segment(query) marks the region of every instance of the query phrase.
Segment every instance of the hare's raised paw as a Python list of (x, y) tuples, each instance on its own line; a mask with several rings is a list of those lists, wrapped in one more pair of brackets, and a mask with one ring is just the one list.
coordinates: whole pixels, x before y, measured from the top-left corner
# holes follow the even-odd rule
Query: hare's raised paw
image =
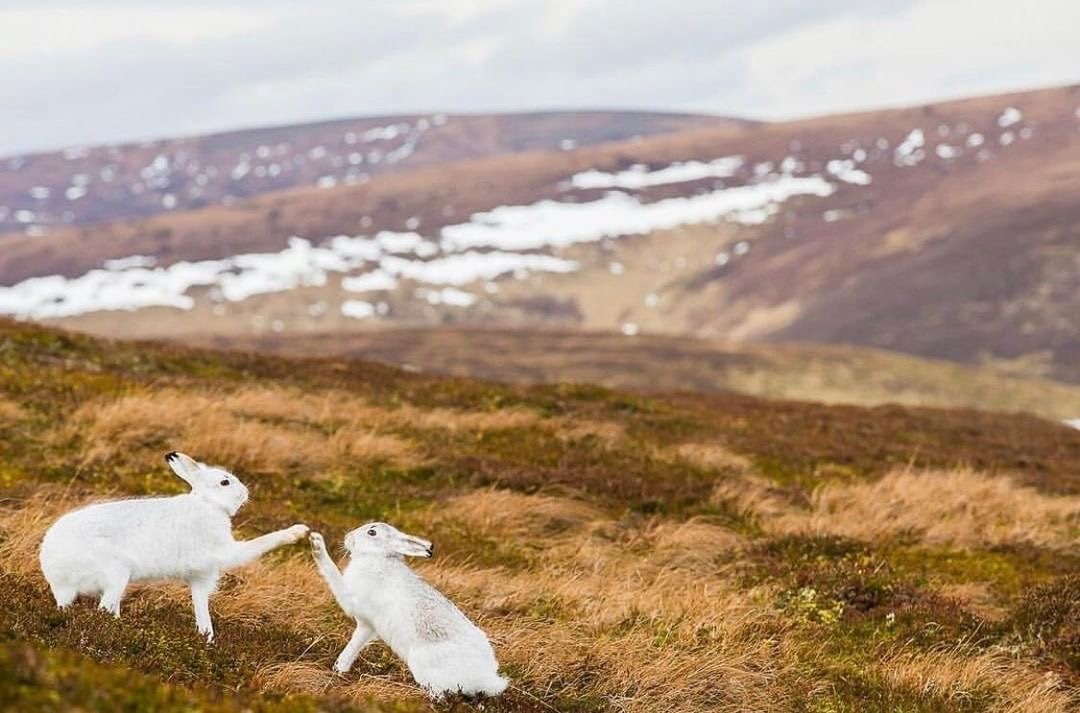
[(285, 531), (290, 537), (292, 542), (297, 542), (305, 538), (308, 534), (310, 529), (307, 525), (301, 524), (297, 524), (292, 526)]

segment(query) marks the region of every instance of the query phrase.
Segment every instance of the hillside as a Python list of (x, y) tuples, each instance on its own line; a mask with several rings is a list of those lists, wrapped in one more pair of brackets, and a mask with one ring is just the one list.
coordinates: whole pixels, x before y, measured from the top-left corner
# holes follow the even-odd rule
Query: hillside
[(4, 240), (0, 266), (0, 312), (31, 317), (105, 335), (157, 337), (348, 333), (380, 328), (444, 325), (548, 327), (687, 335), (736, 341), (788, 341), (856, 344), (1080, 382), (1080, 272), (1078, 192), (1080, 188), (1080, 88), (1070, 87), (785, 123), (752, 125), (732, 123), (568, 150), (527, 151), (398, 171), (358, 185), (276, 191), (226, 205)]
[(73, 146), (60, 151), (0, 157), (0, 233), (26, 233), (33, 237), (70, 225), (83, 225), (231, 203), (240, 199), (301, 186), (358, 185), (377, 175), (452, 161), (526, 150), (569, 148), (706, 126), (750, 123), (713, 117), (662, 113), (593, 111), (474, 115), (441, 114), (364, 117), (105, 146)]
[(1075, 419), (1080, 412), (1080, 386), (1006, 374), (997, 369), (959, 365), (862, 347), (803, 344), (756, 344), (639, 334), (634, 336), (583, 331), (426, 328), (309, 335), (272, 335), (244, 338), (186, 338), (186, 343), (303, 357), (332, 356), (372, 360), (423, 372), (527, 384), (566, 382), (593, 383), (615, 388), (655, 391), (735, 392), (760, 397), (872, 406), (886, 403), (1031, 413), (1055, 420)]
[(1064, 713), (1080, 703), (1080, 578), (1080, 431), (1026, 415), (894, 406), (871, 408), (760, 400), (740, 395), (642, 394), (582, 385), (510, 386), (406, 372), (370, 362), (281, 358), (106, 341), (0, 319), (0, 707), (12, 710), (116, 710), (399, 711), (480, 709), (466, 701), (425, 704), (399, 662), (380, 644), (366, 650), (354, 673), (336, 678), (329, 668), (350, 631), (300, 545), (227, 577), (212, 604), (218, 635), (212, 647), (196, 638), (186, 591), (176, 587), (138, 586), (125, 601), (123, 618), (114, 622), (85, 600), (58, 614), (37, 569), (36, 548), (44, 528), (62, 511), (97, 497), (181, 491), (160, 457), (174, 447), (231, 467), (252, 489), (236, 524), (248, 536), (303, 520), (335, 542), (361, 521), (379, 517), (435, 541), (437, 556), (416, 566), (490, 633), (514, 689), (483, 711), (1031, 711)]

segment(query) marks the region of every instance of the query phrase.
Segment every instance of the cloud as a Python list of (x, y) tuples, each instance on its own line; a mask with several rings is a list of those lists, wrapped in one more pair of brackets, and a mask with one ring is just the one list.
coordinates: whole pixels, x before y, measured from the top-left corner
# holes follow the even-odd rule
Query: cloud
[(1080, 64), (1080, 45), (1069, 35), (1080, 19), (1080, 4), (1030, 0), (1022, 5), (1001, 0), (889, 0), (871, 4), (847, 0), (777, 0), (767, 3), (708, 0), (670, 0), (664, 3), (628, 3), (623, 0), (400, 0), (393, 2), (300, 2), (293, 0), (206, 3), (46, 0), (5, 5), (0, 11), (0, 154), (73, 144), (134, 139), (349, 115), (428, 111), (477, 111), (588, 107), (675, 109), (778, 118), (1072, 80)]

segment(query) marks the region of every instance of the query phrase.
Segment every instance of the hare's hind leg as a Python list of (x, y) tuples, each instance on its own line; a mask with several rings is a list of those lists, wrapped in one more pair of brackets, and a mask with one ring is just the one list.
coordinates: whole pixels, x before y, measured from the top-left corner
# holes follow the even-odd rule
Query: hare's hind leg
[(79, 593), (77, 587), (66, 584), (49, 582), (50, 588), (59, 609), (64, 609), (73, 603)]
[(213, 642), (214, 635), (209, 608), (209, 598), (216, 589), (219, 576), (215, 573), (190, 581), (191, 593), (197, 628), (199, 632), (205, 636), (208, 642)]
[(108, 568), (102, 575), (102, 595), (98, 606), (111, 613), (115, 617), (120, 618), (120, 603), (130, 579), (130, 571), (118, 565)]

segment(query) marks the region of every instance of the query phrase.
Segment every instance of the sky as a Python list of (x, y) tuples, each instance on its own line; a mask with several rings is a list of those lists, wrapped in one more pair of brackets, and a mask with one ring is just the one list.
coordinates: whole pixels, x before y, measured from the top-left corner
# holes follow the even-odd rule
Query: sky
[(126, 141), (349, 116), (423, 112), (472, 112), (588, 108), (615, 108), (689, 111), (774, 120), (927, 101), (1080, 81), (1080, 3), (1073, 0), (564, 0), (186, 0), (6, 0), (0, 7), (0, 155), (95, 143)]

